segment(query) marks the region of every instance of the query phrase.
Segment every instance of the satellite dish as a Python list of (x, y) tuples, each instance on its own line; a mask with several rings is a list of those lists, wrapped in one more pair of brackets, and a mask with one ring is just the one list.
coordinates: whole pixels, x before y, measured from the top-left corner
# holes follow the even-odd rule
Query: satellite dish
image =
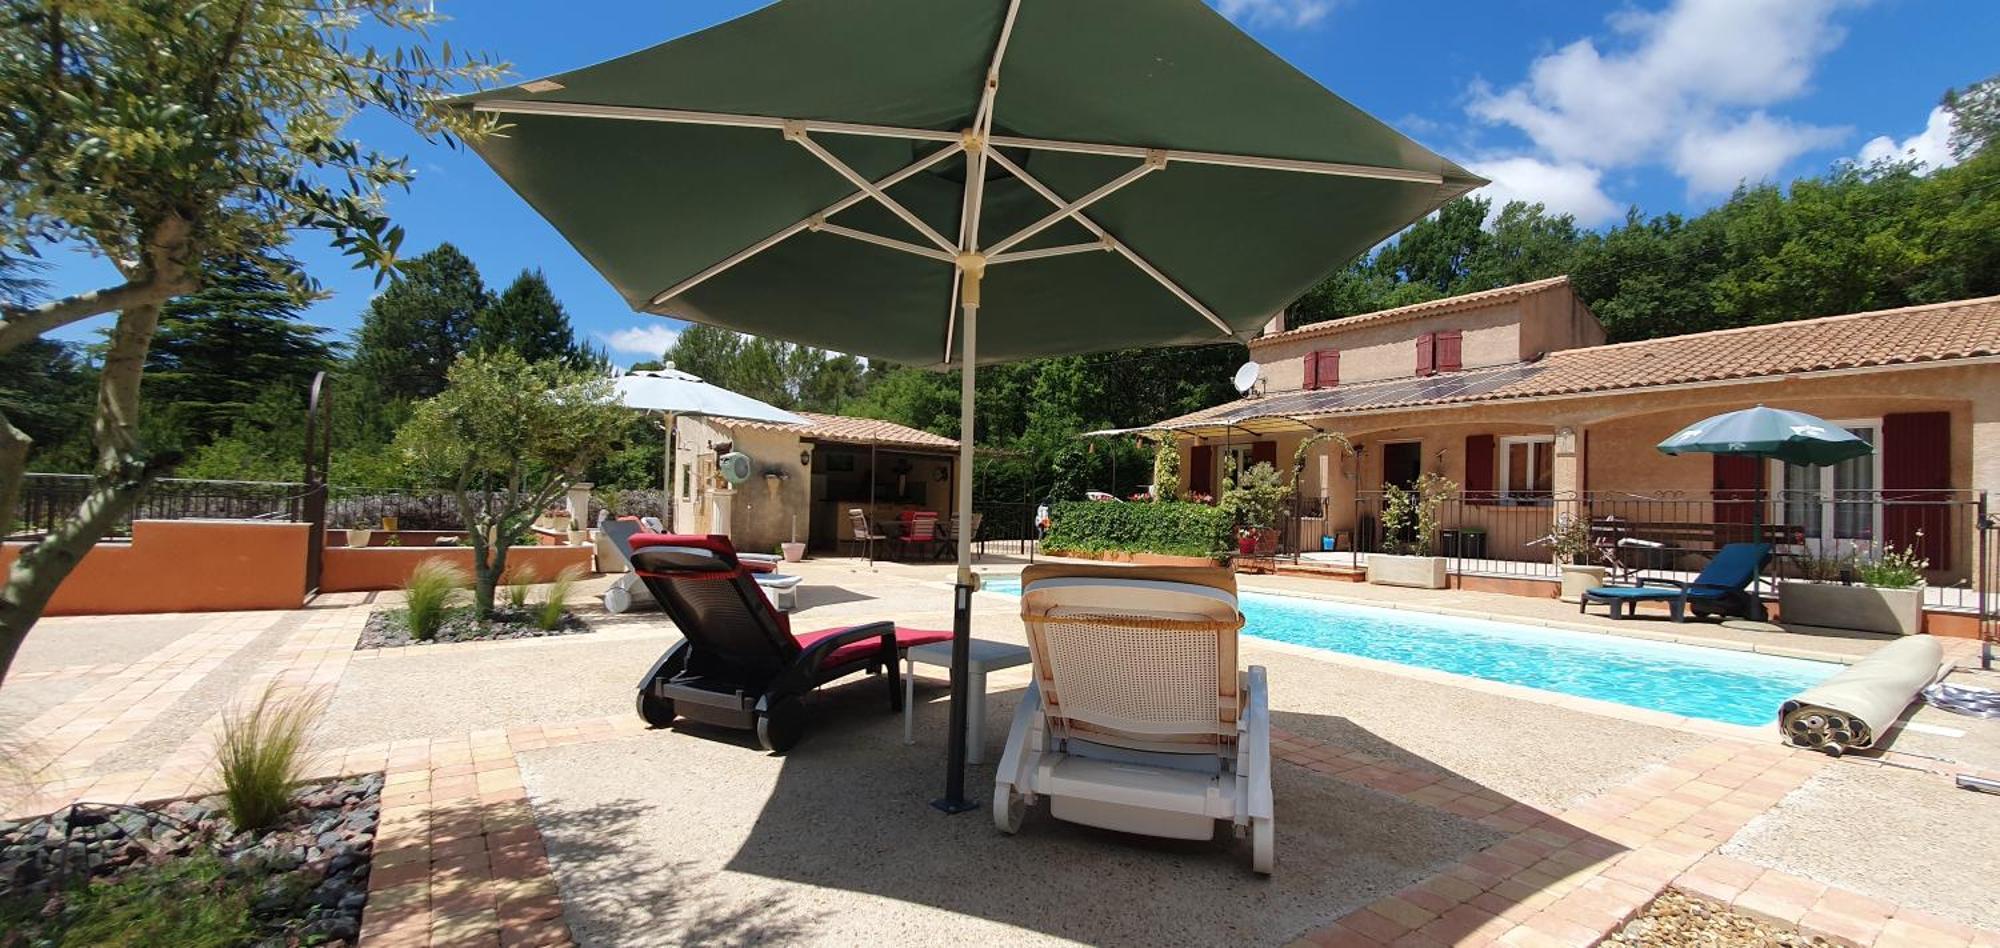
[(1240, 393), (1249, 394), (1260, 378), (1261, 368), (1259, 364), (1253, 361), (1244, 363), (1234, 374), (1233, 379), (1234, 386)]
[(717, 460), (718, 472), (725, 481), (732, 485), (740, 484), (750, 479), (752, 463), (750, 457), (740, 452), (732, 452), (721, 455)]

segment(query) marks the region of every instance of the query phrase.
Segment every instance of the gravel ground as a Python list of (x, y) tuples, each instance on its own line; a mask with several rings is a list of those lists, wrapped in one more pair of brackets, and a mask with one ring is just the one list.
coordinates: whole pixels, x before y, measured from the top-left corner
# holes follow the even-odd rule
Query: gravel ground
[(1636, 946), (1640, 948), (1693, 948), (1699, 946), (1721, 948), (1831, 948), (1831, 943), (1819, 938), (1806, 936), (1796, 930), (1767, 924), (1714, 903), (1669, 889), (1623, 928), (1609, 935), (1601, 944)]
[(373, 660), (350, 663), (317, 732), (320, 746), (338, 747), (409, 738), (458, 736), (474, 730), (567, 721), (594, 716), (631, 713), (638, 683), (652, 663), (678, 636), (669, 625), (557, 638), (388, 650)]
[(251, 641), (237, 649), (137, 733), (101, 757), (95, 765), (101, 773), (154, 768), (216, 714), (235, 700), (242, 687), (279, 646), (304, 623), (311, 613), (296, 611), (284, 614)]
[[(1110, 833), (1053, 820), (1041, 806), (1016, 838), (1000, 834), (991, 823), (992, 758), (969, 772), (969, 786), (982, 808), (949, 818), (926, 805), (938, 790), (943, 743), (941, 706), (922, 712), (916, 746), (902, 745), (900, 717), (888, 714), (877, 678), (818, 693), (813, 700), (814, 731), (785, 758), (760, 753), (740, 732), (659, 730), (619, 741), (523, 753), (523, 776), (551, 854), (573, 929), (583, 945), (663, 945), (797, 941), (852, 944), (1041, 943), (1068, 941), (1113, 945), (1279, 943), (1429, 874), (1498, 839), (1499, 834), (1445, 814), (1283, 765), (1273, 772), (1279, 806), (1277, 874), (1264, 880), (1250, 873), (1248, 845), (1223, 833), (1210, 842), (1174, 842)], [(996, 719), (1009, 715), (1017, 693), (1011, 689), (988, 702)]]
[(405, 611), (379, 609), (370, 614), (357, 644), (356, 649), (388, 648), (552, 637), (593, 632), (593, 626), (575, 614), (566, 611), (554, 629), (541, 629), (526, 610), (516, 610), (504, 605), (496, 605), (488, 621), (482, 623), (475, 620), (469, 608), (456, 610), (444, 620), (432, 639), (421, 642), (411, 637)]
[(118, 617), (108, 621), (92, 617), (58, 617), (42, 620), (24, 642), (9, 671), (49, 671), (71, 666), (112, 663), (129, 664), (198, 629), (213, 618), (209, 616), (164, 616), (160, 617)]
[(1771, 811), (1753, 822), (1722, 849), (1724, 853), (1821, 882), (1896, 901), (1981, 928), (2000, 929), (2000, 903), (1994, 899), (1994, 882), (2000, 875), (2000, 798), (1955, 788), (1947, 778), (1848, 759), (1829, 766)]

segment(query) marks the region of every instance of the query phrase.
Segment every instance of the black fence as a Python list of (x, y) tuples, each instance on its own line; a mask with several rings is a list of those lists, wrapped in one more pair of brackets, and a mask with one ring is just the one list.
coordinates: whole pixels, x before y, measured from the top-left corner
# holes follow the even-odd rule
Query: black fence
[(980, 521), (978, 531), (974, 536), (978, 551), (1032, 557), (1037, 553), (1041, 529), (1036, 519), (1039, 505), (1031, 503), (974, 500), (973, 509)]
[[(1549, 538), (1564, 515), (1585, 519), (1592, 549), (1589, 559), (1620, 577), (1697, 572), (1715, 552), (1728, 543), (1760, 540), (1776, 547), (1770, 575), (1785, 578), (1838, 579), (1840, 572), (1897, 552), (1926, 560), (1927, 601), (1940, 608), (1989, 611), (1978, 590), (1992, 588), (1983, 558), (1993, 525), (1984, 517), (1986, 497), (1982, 491), (1854, 491), (1684, 492), (1588, 492), (1572, 495), (1508, 496), (1461, 496), (1438, 505), (1436, 534), (1428, 552), (1447, 558), (1452, 573), (1551, 579), (1557, 575)], [(1361, 492), (1346, 511), (1343, 503), (1325, 507), (1316, 498), (1293, 502), (1280, 529), (1279, 554), (1315, 554), (1318, 561), (1361, 568), (1367, 556), (1415, 540), (1410, 528), (1395, 538), (1384, 528), (1384, 493)]]
[[(305, 484), (290, 482), (233, 481), (166, 479), (156, 482), (141, 498), (132, 513), (112, 526), (110, 533), (115, 537), (129, 536), (132, 520), (233, 519), (284, 521), (300, 521), (304, 511)], [(49, 533), (58, 521), (73, 514), (89, 493), (92, 479), (87, 475), (33, 473), (26, 475), (10, 537), (38, 537)]]

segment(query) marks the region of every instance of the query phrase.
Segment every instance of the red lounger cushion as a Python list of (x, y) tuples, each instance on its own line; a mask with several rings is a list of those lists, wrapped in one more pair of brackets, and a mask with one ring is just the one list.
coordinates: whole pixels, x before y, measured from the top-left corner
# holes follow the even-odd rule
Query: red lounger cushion
[[(837, 648), (823, 661), (823, 667), (839, 665), (874, 657), (879, 654), (880, 645), (879, 638), (867, 638), (848, 643)], [(899, 650), (917, 646), (949, 641), (952, 637), (952, 632), (909, 629), (897, 626), (896, 640)], [(846, 631), (852, 626), (813, 631), (797, 635), (796, 639), (802, 648), (808, 648), (815, 642), (825, 637)]]

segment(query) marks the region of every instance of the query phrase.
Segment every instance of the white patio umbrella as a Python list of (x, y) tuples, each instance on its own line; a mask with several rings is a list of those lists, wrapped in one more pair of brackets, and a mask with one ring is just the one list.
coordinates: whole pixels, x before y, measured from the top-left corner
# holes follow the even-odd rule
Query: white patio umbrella
[(675, 420), (682, 416), (708, 417), (804, 426), (810, 423), (807, 419), (772, 405), (706, 382), (698, 377), (669, 366), (665, 369), (633, 372), (616, 380), (614, 384), (615, 397), (621, 404), (634, 409), (663, 412), (666, 432), (661, 501), (663, 522), (673, 527), (672, 488)]

